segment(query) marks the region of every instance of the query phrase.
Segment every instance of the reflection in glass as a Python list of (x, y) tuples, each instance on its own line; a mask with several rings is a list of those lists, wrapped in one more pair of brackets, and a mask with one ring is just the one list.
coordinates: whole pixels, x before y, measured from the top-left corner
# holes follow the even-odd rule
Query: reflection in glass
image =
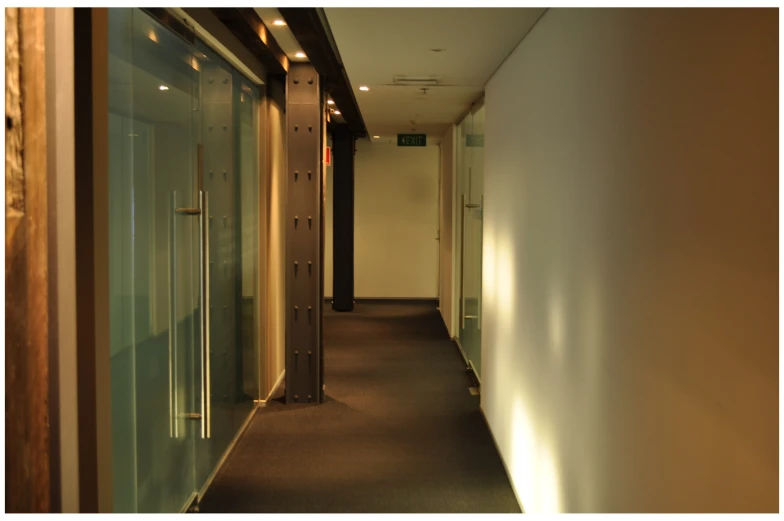
[(210, 374), (211, 438), (197, 440), (197, 482), (205, 483), (254, 407), (254, 398), (258, 396), (257, 319), (257, 211), (258, 207), (256, 114), (259, 92), (232, 67), (201, 42), (197, 42), (196, 48), (199, 59), (201, 135), (203, 146), (203, 186), (209, 195), (210, 207), (209, 231), (210, 263)]
[[(109, 242), (111, 379), (114, 507), (116, 512), (177, 512), (187, 505), (203, 486), (252, 410), (259, 392), (258, 271), (258, 133), (256, 117), (261, 92), (198, 41), (194, 47), (138, 9), (113, 8), (109, 10)], [(202, 411), (201, 306), (210, 305), (211, 437), (203, 440), (199, 422), (190, 418)], [(209, 193), (210, 302), (200, 303), (200, 241), (198, 217), (176, 208), (197, 208), (200, 188)], [(202, 144), (203, 164), (199, 167), (196, 150)]]

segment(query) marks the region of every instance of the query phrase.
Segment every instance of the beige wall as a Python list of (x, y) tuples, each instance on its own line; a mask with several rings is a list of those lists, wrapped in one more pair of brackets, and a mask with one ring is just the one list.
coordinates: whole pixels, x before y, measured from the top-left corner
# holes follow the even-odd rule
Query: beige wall
[(778, 511), (778, 328), (777, 319), (778, 13), (774, 10), (672, 10), (550, 9), (496, 73), (486, 88), (483, 358), (482, 406), (526, 511)]
[(262, 367), (263, 374), (262, 395), (269, 393), (285, 369), (285, 293), (286, 289), (285, 276), (286, 239), (285, 235), (286, 195), (286, 150), (285, 85), (271, 80), (267, 88), (269, 177), (268, 178), (268, 245), (260, 254), (267, 254), (267, 343), (266, 363)]
[[(355, 157), (355, 215), (354, 219), (355, 267), (355, 298), (436, 298), (438, 291), (438, 244), (436, 240), (438, 229), (438, 201), (439, 147), (432, 145), (421, 147), (400, 147), (388, 144), (372, 143), (365, 139), (357, 140), (357, 151)], [(327, 195), (325, 227), (332, 229), (332, 176), (329, 168), (327, 183)], [(332, 297), (332, 259), (325, 263), (325, 297)], [(325, 252), (332, 252), (331, 231), (326, 238)]]
[(440, 293), (439, 298), (440, 311), (451, 336), (457, 335), (454, 326), (452, 313), (453, 303), (453, 253), (452, 248), (453, 240), (453, 203), (454, 155), (454, 125), (450, 127), (441, 138), (440, 155), (440, 185), (439, 189), (440, 199), (439, 232), (440, 242), (439, 265), (440, 263), (439, 280)]
[(79, 509), (78, 412), (76, 399), (77, 389), (75, 228), (74, 151), (74, 13), (72, 8), (46, 8), (45, 12), (46, 22), (46, 47), (51, 46), (51, 52), (46, 52), (47, 163), (50, 178), (55, 182), (48, 188), (54, 191), (55, 222), (51, 222), (56, 234), (56, 264), (54, 276), (56, 281), (56, 312), (57, 364), (50, 366), (50, 370), (57, 370), (58, 403), (54, 404), (59, 410), (51, 424), (57, 431), (51, 435), (59, 439), (59, 463), (60, 511), (64, 513), (77, 513)]

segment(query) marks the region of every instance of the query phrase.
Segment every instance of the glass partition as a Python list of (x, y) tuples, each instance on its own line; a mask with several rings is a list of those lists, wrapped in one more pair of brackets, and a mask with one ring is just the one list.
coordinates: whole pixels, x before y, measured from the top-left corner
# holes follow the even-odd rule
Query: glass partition
[(481, 379), (481, 371), (482, 253), (483, 175), (484, 115), (484, 106), (468, 114), (458, 127), (457, 158), (457, 208), (460, 213), (458, 221), (458, 240), (460, 256), (458, 261), (459, 307), (459, 343), (469, 363), (477, 375)]
[(178, 512), (192, 502), (207, 481), (253, 409), (259, 394), (260, 304), (258, 292), (258, 109), (261, 91), (198, 40), (193, 43), (179, 37), (140, 9), (109, 8), (109, 235), (111, 387), (114, 510), (118, 512)]
[(195, 490), (192, 454), (185, 420), (178, 416), (193, 398), (195, 384), (187, 368), (198, 340), (193, 318), (197, 305), (198, 274), (193, 259), (198, 259), (198, 247), (191, 220), (174, 215), (174, 206), (194, 206), (195, 118), (195, 71), (181, 59), (192, 52), (191, 46), (137, 9), (109, 9), (109, 108), (110, 310), (114, 505), (117, 512), (163, 512), (179, 510)]
[(255, 120), (254, 116), (259, 96), (258, 91), (226, 62), (204, 44), (197, 40), (196, 47), (199, 64), (203, 187), (209, 198), (208, 232), (209, 236), (210, 354), (210, 390), (211, 434), (208, 439), (200, 439), (197, 444), (198, 480), (203, 483), (208, 479), (253, 407), (258, 391), (258, 367), (253, 341), (253, 307), (257, 302), (255, 295), (256, 240), (257, 176)]

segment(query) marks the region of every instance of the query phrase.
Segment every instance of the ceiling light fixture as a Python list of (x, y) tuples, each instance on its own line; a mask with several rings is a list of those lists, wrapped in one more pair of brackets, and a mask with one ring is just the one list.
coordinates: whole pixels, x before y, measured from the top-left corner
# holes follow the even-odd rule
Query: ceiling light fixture
[(334, 113), (335, 115), (339, 115), (342, 113), (338, 110), (335, 110)]
[(300, 51), (295, 54), (295, 57), (300, 58), (304, 58), (307, 56), (302, 52)]
[(334, 101), (330, 99), (331, 100), (329, 100), (326, 102), (330, 105), (333, 105), (334, 103)]
[(283, 26), (287, 24), (282, 20), (278, 19), (273, 22), (273, 25), (278, 26)]
[(369, 91), (369, 87), (363, 85), (359, 87), (359, 90), (364, 91)]
[(374, 139), (378, 139), (381, 137), (377, 135), (374, 135), (373, 137)]
[(160, 85), (159, 88), (159, 90), (164, 91), (169, 90), (169, 87), (165, 85)]

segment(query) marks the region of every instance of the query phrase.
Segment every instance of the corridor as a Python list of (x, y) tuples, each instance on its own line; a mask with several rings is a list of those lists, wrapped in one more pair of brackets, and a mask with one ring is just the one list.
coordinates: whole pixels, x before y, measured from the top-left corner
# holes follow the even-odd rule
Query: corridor
[(202, 512), (355, 513), (417, 513), (520, 512), (515, 497), (479, 407), (479, 397), (468, 392), (472, 383), (458, 350), (451, 341), (433, 301), (359, 301), (354, 313), (337, 313), (325, 306), (324, 321), (325, 366), (327, 399), (323, 405), (285, 405), (275, 400), (259, 410), (200, 504)]
[(6, 7), (5, 505), (7, 513), (767, 513), (780, 511), (780, 283), (779, 10), (444, 6), (425, 3), (414, 7)]

